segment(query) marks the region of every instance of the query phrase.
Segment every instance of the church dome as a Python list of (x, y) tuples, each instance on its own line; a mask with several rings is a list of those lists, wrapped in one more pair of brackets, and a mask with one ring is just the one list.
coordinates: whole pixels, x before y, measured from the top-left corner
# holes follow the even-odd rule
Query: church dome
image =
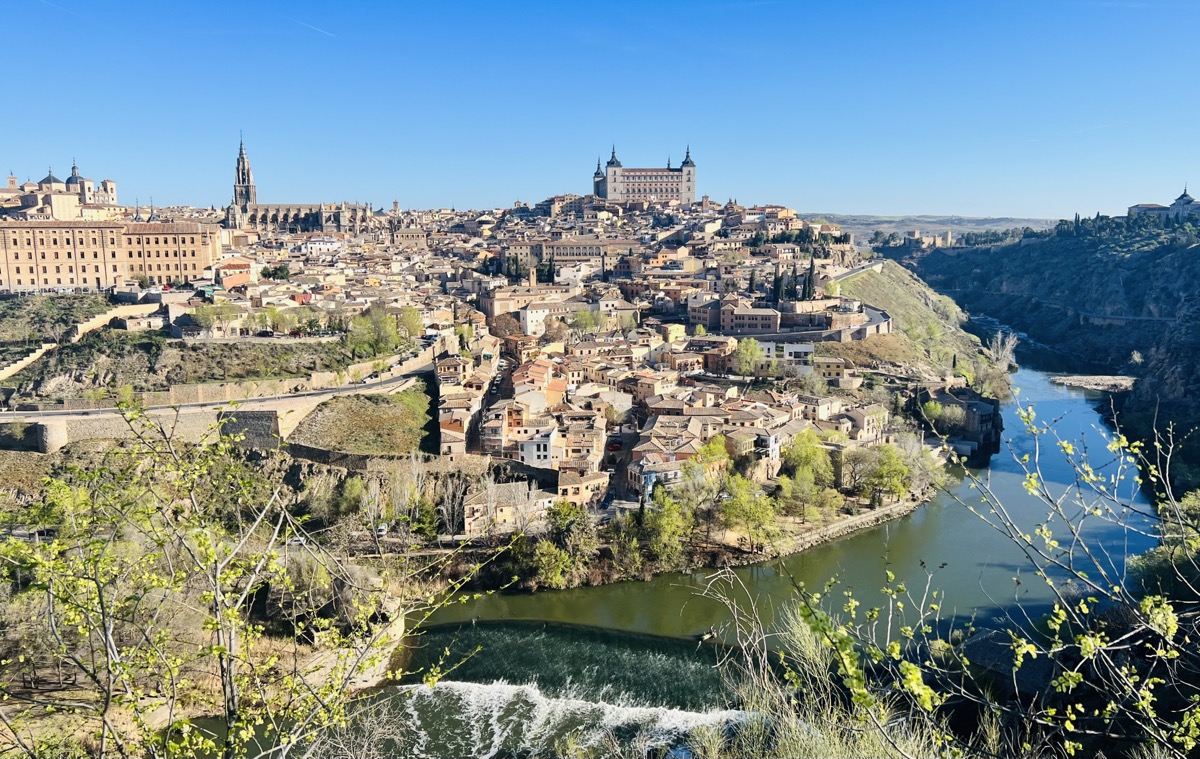
[(44, 179), (40, 180), (39, 184), (50, 184), (54, 183), (63, 184), (63, 181), (54, 176), (51, 171)]

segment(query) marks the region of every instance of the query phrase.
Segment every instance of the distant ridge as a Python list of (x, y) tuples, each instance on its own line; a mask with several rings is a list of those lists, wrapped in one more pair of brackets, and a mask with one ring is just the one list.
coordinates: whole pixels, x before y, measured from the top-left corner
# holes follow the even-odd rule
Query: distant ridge
[(967, 232), (1029, 227), (1038, 230), (1050, 229), (1057, 223), (1057, 219), (1026, 218), (1020, 217), (970, 217), (950, 215), (912, 215), (886, 216), (828, 213), (797, 213), (799, 217), (807, 220), (822, 219), (839, 226), (846, 231), (854, 233), (860, 244), (865, 243), (867, 238), (876, 231), (884, 233), (904, 232), (916, 229), (926, 233), (936, 233), (950, 231), (956, 234)]

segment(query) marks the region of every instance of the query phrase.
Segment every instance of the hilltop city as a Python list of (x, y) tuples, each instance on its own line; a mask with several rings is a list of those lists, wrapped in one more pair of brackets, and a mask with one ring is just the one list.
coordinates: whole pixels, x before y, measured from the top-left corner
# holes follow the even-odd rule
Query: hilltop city
[[(614, 145), (607, 163), (597, 163), (589, 195), (559, 194), (533, 204), (485, 211), (405, 210), (357, 203), (261, 202), (245, 144), (237, 152), (231, 202), (224, 210), (119, 203), (116, 181), (87, 179), (74, 164), (69, 175), (20, 184), (14, 176), (0, 192), (0, 291), (11, 293), (104, 293), (112, 306), (73, 326), (64, 343), (95, 329), (162, 334), (194, 346), (215, 342), (322, 344), (376, 331), (355, 354), (365, 359), (327, 371), (216, 384), (179, 381), (132, 387), (151, 408), (185, 403), (196, 424), (177, 426), (177, 435), (198, 434), (217, 406), (251, 401), (239, 416), (266, 415), (265, 430), (244, 430), (257, 445), (288, 444), (292, 454), (329, 457), (321, 446), (300, 445), (319, 405), (339, 393), (397, 392), (397, 383), (425, 372), (436, 382), (436, 449), (445, 464), (476, 457), (505, 462), (521, 476), (493, 491), (467, 493), (462, 513), (437, 531), (466, 540), (527, 527), (561, 499), (611, 515), (617, 504), (645, 503), (659, 484), (672, 488), (715, 438), (727, 460), (755, 482), (774, 482), (797, 436), (819, 433), (837, 471), (834, 489), (857, 493), (852, 452), (895, 442), (899, 390), (962, 407), (955, 446), (972, 454), (994, 434), (994, 407), (946, 368), (948, 354), (926, 364), (859, 366), (842, 347), (898, 329), (886, 308), (842, 293), (842, 284), (883, 264), (859, 259), (852, 234), (781, 206), (716, 202), (698, 193), (698, 168), (689, 146), (679, 166), (625, 168)], [(48, 338), (8, 357), (0, 378), (18, 380), (6, 402), (37, 429), (36, 448), (48, 453), (82, 439), (119, 436), (118, 413), (102, 387), (55, 378), (24, 381), (59, 341)]]

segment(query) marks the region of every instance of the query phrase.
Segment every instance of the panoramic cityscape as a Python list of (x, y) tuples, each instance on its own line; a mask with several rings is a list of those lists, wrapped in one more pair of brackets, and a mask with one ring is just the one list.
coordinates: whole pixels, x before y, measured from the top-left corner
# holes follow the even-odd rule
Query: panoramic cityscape
[[(1151, 759), (1200, 756), (1200, 458), (1191, 442), (1200, 418), (1200, 204), (1189, 194), (1184, 132), (1196, 109), (1168, 79), (1136, 72), (1177, 69), (1200, 10), (1161, 2), (843, 8), (768, 2), (577, 7), (232, 5), (208, 8), (131, 3), (120, 18), (74, 0), (41, 1), (6, 10), (21, 40), (102, 35), (108, 59), (83, 73), (68, 55), (11, 84), (21, 94), (55, 92), (68, 117), (5, 133), (9, 166), (0, 192), (0, 757), (406, 758), (411, 757), (1093, 757)], [(1163, 105), (1114, 113), (1116, 92)], [(1167, 13), (1180, 23), (1147, 31), (1140, 19)]]

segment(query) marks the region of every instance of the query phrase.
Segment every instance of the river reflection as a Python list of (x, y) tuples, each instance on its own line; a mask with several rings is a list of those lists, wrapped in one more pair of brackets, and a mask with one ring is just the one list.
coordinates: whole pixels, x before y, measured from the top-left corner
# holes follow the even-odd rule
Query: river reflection
[[(1052, 594), (1015, 546), (955, 500), (979, 504), (980, 494), (960, 475), (945, 492), (909, 516), (784, 559), (740, 568), (735, 572), (768, 618), (794, 598), (793, 580), (818, 589), (834, 576), (868, 608), (884, 601), (881, 591), (888, 569), (915, 591), (925, 585), (927, 571), (934, 571), (932, 586), (944, 592), (943, 610), (961, 616), (991, 617), (1018, 602), (1034, 612), (1049, 606)], [(629, 582), (591, 588), (491, 596), (443, 610), (433, 620), (434, 624), (478, 620), (548, 621), (675, 637), (692, 637), (729, 620), (720, 605), (695, 595), (709, 573), (661, 575), (648, 582)], [(1060, 437), (1087, 451), (1093, 467), (1111, 474), (1113, 455), (1107, 451), (1102, 420), (1095, 407), (1099, 394), (1052, 384), (1047, 374), (1024, 368), (1013, 377), (1022, 404), (1033, 406), (1039, 420), (1051, 422)], [(1033, 452), (1034, 440), (1017, 418), (1012, 400), (1002, 408), (1006, 428), (1001, 453), (994, 456), (988, 469), (977, 473), (1024, 528), (1031, 529), (1046, 519), (1046, 507), (1024, 491), (1024, 472), (1009, 450), (1018, 456)], [(1152, 548), (1155, 539), (1092, 520), (1086, 534), (1090, 546), (1101, 546), (1117, 559), (1116, 572), (1123, 572), (1124, 558)], [(1075, 481), (1073, 468), (1052, 440), (1042, 438), (1041, 461), (1044, 478), (1058, 491)], [(1144, 507), (1148, 503), (1131, 480), (1121, 483), (1121, 496)]]

